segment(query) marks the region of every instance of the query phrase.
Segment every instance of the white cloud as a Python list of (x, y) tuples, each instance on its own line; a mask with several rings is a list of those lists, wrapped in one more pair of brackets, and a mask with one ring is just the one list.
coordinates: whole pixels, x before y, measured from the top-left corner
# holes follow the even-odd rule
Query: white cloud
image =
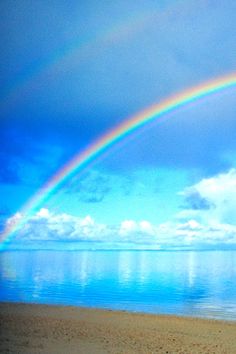
[(208, 225), (217, 223), (236, 224), (236, 169), (230, 169), (227, 173), (223, 173), (210, 178), (204, 179), (198, 183), (188, 188), (181, 193), (189, 203), (189, 206), (178, 215), (179, 218), (186, 219), (192, 217), (199, 220), (203, 223)]
[(210, 246), (220, 244), (236, 244), (236, 226), (228, 224), (217, 223), (209, 225), (204, 225), (193, 219), (185, 222), (177, 222), (171, 221), (158, 225), (154, 225), (144, 220), (139, 222), (132, 220), (125, 220), (118, 226), (110, 226), (97, 223), (89, 216), (82, 218), (66, 214), (52, 214), (47, 209), (39, 211), (34, 217), (33, 216), (17, 234), (16, 240), (25, 242), (30, 241), (87, 241), (102, 242), (117, 245), (117, 243), (123, 244), (127, 243), (135, 245), (152, 245), (154, 248), (189, 247)]
[[(159, 225), (155, 225), (146, 220), (137, 221), (131, 219), (123, 220), (120, 224), (115, 226), (98, 223), (89, 215), (83, 218), (64, 213), (58, 214), (52, 213), (47, 209), (43, 208), (27, 221), (27, 223), (17, 232), (16, 241), (34, 241), (38, 240), (43, 241), (90, 241), (108, 243), (115, 245), (119, 243), (124, 244), (142, 245), (151, 245), (156, 248), (187, 247), (206, 247), (226, 245), (236, 245), (236, 170), (232, 169), (226, 173), (202, 180), (198, 183), (185, 189), (182, 194), (186, 199), (187, 204), (186, 208), (176, 215), (173, 219)], [(8, 227), (18, 222), (22, 216), (18, 213), (6, 221)]]
[(49, 218), (50, 214), (48, 209), (45, 208), (41, 208), (36, 215), (36, 216), (40, 218), (40, 217), (45, 218)]
[(6, 223), (7, 229), (8, 227), (10, 228), (14, 225), (18, 223), (18, 222), (21, 218), (21, 214), (18, 212), (11, 217), (7, 219)]
[[(48, 209), (42, 208), (36, 215), (30, 218), (27, 222), (17, 233), (16, 240), (28, 241), (39, 240), (52, 240), (57, 241), (61, 240), (66, 241), (74, 241), (94, 239), (94, 240), (99, 239), (106, 233), (106, 226), (102, 224), (95, 223), (95, 221), (89, 216), (82, 218), (64, 213), (58, 214), (51, 213)], [(20, 216), (18, 213), (17, 215), (12, 217), (8, 222), (9, 223), (16, 219), (19, 220)]]
[(120, 227), (119, 234), (122, 236), (126, 236), (130, 234), (131, 233), (137, 232), (138, 228), (138, 226), (136, 222), (132, 220), (126, 220), (122, 222)]

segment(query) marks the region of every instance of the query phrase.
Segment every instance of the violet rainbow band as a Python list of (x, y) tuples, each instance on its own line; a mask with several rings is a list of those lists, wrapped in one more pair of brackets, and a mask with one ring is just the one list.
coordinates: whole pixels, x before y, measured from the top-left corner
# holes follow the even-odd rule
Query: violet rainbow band
[(76, 155), (68, 162), (44, 185), (38, 191), (22, 208), (18, 213), (19, 217), (15, 217), (12, 222), (7, 224), (1, 235), (1, 239), (0, 250), (5, 248), (8, 243), (13, 240), (16, 231), (20, 229), (49, 198), (68, 180), (74, 175), (82, 170), (92, 162), (98, 158), (106, 151), (110, 149), (113, 145), (122, 140), (145, 125), (177, 109), (199, 100), (202, 98), (213, 94), (236, 86), (236, 72), (231, 74), (206, 82), (172, 96), (139, 112), (133, 116), (127, 118), (120, 124), (106, 133), (95, 141), (81, 152)]

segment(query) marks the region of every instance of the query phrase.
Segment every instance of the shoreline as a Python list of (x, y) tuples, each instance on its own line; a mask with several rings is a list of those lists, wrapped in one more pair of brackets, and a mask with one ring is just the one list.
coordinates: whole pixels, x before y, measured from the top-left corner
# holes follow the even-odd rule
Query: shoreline
[(1, 330), (1, 344), (0, 351), (4, 353), (92, 353), (197, 353), (228, 353), (236, 353), (236, 322), (227, 320), (211, 319), (196, 317), (148, 314), (136, 312), (105, 310), (96, 308), (18, 303), (0, 302)]
[(63, 309), (63, 308), (67, 309), (82, 310), (107, 312), (127, 314), (131, 314), (145, 316), (152, 316), (160, 318), (162, 317), (164, 318), (183, 319), (200, 320), (212, 322), (230, 323), (228, 324), (236, 325), (236, 319), (230, 319), (222, 317), (223, 318), (217, 317), (211, 317), (197, 316), (184, 314), (178, 315), (179, 314), (160, 313), (140, 311), (129, 310), (123, 309), (117, 309), (107, 308), (92, 306), (80, 306), (64, 304), (52, 304), (28, 302), (21, 302), (15, 301), (17, 302), (1, 301), (0, 299), (0, 315), (1, 317), (1, 312), (4, 306), (5, 305), (11, 307), (12, 305), (18, 307), (42, 307), (56, 309)]

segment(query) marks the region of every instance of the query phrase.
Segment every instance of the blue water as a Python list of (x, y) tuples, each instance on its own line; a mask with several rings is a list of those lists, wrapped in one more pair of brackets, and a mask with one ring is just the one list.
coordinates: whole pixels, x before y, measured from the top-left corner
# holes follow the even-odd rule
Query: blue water
[(26, 302), (85, 306), (154, 313), (159, 313), (196, 316), (236, 320), (236, 251), (178, 252), (143, 251), (10, 251), (0, 253), (0, 301)]

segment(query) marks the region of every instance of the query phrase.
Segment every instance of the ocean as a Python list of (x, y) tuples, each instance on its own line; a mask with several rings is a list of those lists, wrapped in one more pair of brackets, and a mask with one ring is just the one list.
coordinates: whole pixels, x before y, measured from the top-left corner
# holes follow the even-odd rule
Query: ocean
[(236, 320), (236, 251), (111, 251), (82, 251), (50, 251), (44, 250), (22, 251), (5, 251), (0, 253), (0, 301), (68, 305), (133, 311), (138, 312), (192, 316), (230, 320)]

